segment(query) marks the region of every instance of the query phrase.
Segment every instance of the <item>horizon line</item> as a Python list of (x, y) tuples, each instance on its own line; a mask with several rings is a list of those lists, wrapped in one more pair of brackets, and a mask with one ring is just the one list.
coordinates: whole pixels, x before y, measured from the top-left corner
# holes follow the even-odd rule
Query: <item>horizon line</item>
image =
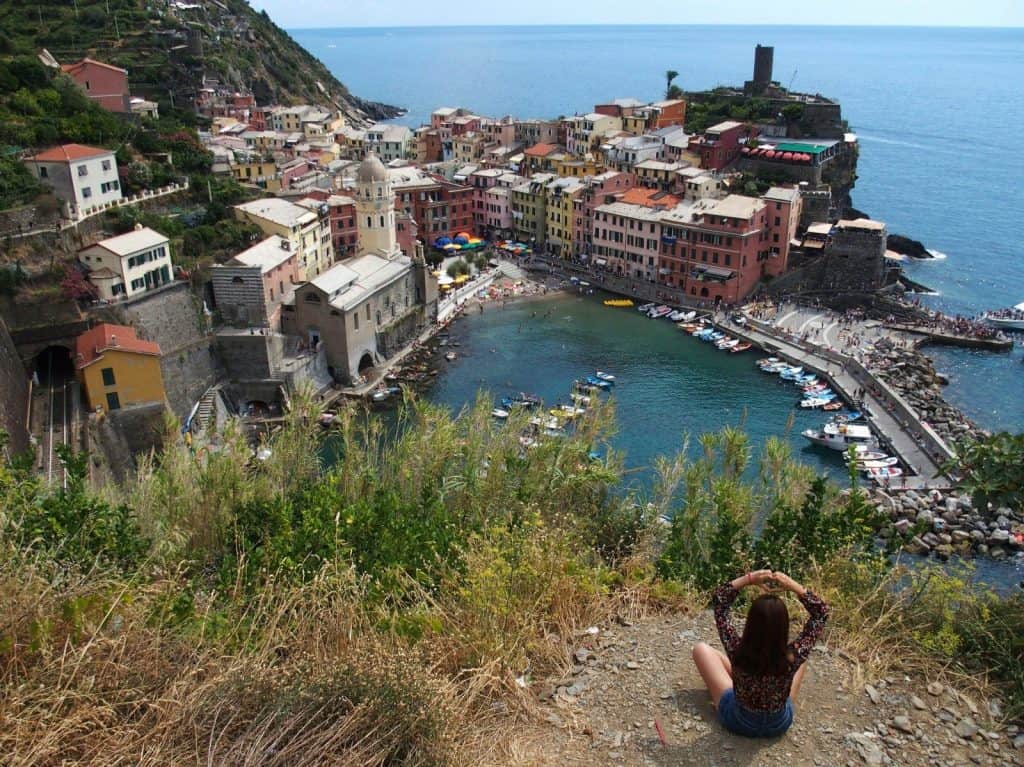
[(315, 27), (303, 26), (287, 27), (283, 28), (299, 31), (315, 31), (329, 29), (381, 30), (386, 29), (505, 28), (565, 28), (588, 27), (703, 27), (758, 28), (777, 28), (790, 27), (826, 29), (903, 29), (986, 30), (1024, 31), (1024, 26), (1003, 26), (948, 24), (920, 25), (913, 24), (826, 24), (772, 23), (740, 24), (713, 22), (662, 23), (656, 22), (622, 22), (570, 23), (560, 22), (558, 23), (467, 23), (404, 25), (335, 25)]

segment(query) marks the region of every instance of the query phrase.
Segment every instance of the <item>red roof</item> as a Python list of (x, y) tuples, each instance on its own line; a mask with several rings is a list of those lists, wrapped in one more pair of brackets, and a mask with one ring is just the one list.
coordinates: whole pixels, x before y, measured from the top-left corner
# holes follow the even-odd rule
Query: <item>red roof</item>
[(625, 192), (620, 200), (623, 203), (634, 204), (652, 208), (656, 207), (675, 208), (681, 201), (678, 197), (661, 191), (657, 189), (636, 187)]
[(525, 150), (525, 154), (529, 156), (544, 157), (552, 153), (557, 148), (555, 145), (543, 143), (538, 143)]
[(27, 159), (32, 161), (51, 162), (70, 162), (113, 153), (111, 150), (76, 144), (67, 144), (60, 146), (53, 147)]
[(81, 68), (89, 64), (101, 67), (122, 73), (127, 75), (127, 70), (102, 62), (87, 57), (75, 63), (61, 65), (61, 70), (68, 73)]
[(104, 323), (96, 326), (77, 337), (75, 344), (75, 360), (77, 369), (81, 369), (102, 358), (104, 352), (114, 349), (127, 352), (155, 356), (160, 356), (161, 352), (157, 343), (139, 339), (133, 327)]

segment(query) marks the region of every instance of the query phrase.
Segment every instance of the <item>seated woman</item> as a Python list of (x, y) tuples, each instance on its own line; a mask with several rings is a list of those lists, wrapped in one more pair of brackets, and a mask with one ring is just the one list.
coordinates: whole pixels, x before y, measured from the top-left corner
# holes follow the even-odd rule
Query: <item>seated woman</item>
[[(702, 642), (692, 649), (694, 662), (710, 693), (721, 723), (734, 734), (750, 737), (774, 737), (785, 733), (793, 721), (793, 701), (796, 697), (806, 668), (803, 664), (822, 632), (828, 615), (828, 607), (823, 601), (784, 573), (761, 569), (739, 577), (718, 587), (712, 596), (716, 623), (725, 654)], [(776, 595), (769, 593), (758, 596), (751, 604), (741, 638), (732, 623), (730, 608), (742, 588), (759, 585), (765, 590), (778, 588), (794, 593), (811, 615), (796, 640), (788, 642), (789, 616), (785, 603)]]

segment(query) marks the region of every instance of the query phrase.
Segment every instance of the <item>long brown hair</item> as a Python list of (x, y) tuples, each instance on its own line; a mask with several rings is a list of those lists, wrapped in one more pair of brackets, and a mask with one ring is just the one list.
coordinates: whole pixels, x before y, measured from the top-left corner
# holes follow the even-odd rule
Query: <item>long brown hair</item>
[(769, 594), (757, 597), (750, 606), (741, 640), (734, 654), (733, 662), (746, 673), (756, 675), (783, 675), (788, 673), (792, 659), (791, 654), (788, 649), (789, 615), (785, 603), (777, 596)]

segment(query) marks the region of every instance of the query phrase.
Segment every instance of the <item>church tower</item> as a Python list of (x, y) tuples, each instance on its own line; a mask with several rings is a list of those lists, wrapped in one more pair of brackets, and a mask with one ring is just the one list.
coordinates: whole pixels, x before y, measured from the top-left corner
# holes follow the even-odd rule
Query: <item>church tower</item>
[(356, 177), (357, 191), (355, 207), (357, 223), (358, 241), (357, 256), (372, 252), (391, 258), (401, 253), (397, 243), (393, 193), (386, 168), (376, 154), (371, 151), (359, 166)]

